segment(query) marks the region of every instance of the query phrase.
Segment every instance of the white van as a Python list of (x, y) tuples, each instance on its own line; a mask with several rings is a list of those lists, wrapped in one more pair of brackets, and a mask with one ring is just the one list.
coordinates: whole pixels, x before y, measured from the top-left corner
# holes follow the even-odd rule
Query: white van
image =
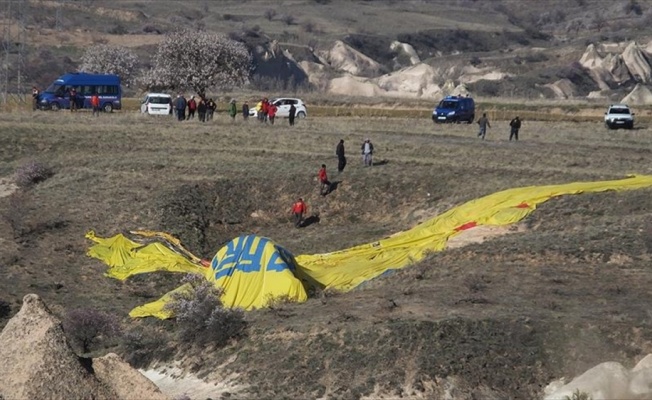
[(162, 93), (148, 93), (145, 97), (141, 103), (141, 113), (152, 115), (171, 115), (173, 111), (172, 101), (172, 97), (170, 95)]

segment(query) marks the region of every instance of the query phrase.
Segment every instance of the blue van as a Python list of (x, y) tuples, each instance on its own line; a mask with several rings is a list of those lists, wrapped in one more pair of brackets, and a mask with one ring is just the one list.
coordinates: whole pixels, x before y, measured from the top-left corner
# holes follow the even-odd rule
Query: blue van
[(78, 108), (91, 108), (91, 97), (94, 93), (98, 94), (100, 101), (100, 108), (106, 112), (110, 112), (121, 109), (121, 97), (122, 93), (119, 75), (113, 75), (91, 74), (85, 73), (70, 73), (61, 76), (57, 79), (45, 90), (39, 96), (38, 103), (40, 108), (46, 110), (70, 109), (70, 89), (75, 88), (77, 94), (76, 103)]
[(475, 117), (475, 106), (474, 101), (471, 97), (451, 96), (447, 96), (440, 102), (433, 112), (432, 115), (433, 122), (438, 123), (454, 122), (456, 123), (465, 122), (472, 123)]

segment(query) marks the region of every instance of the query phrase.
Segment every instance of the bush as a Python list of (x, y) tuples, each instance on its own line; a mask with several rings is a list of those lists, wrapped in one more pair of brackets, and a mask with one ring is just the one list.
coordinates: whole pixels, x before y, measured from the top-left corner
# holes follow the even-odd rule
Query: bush
[(15, 172), (14, 179), (17, 186), (21, 188), (28, 188), (36, 184), (44, 181), (54, 175), (52, 169), (48, 166), (42, 163), (35, 161), (31, 161), (18, 167)]
[(247, 327), (243, 311), (239, 309), (230, 309), (224, 308), (220, 298), (223, 292), (201, 276), (191, 274), (184, 277), (184, 282), (192, 285), (193, 289), (185, 293), (177, 293), (166, 307), (173, 312), (176, 318), (179, 341), (189, 345), (199, 345), (214, 344), (218, 346), (223, 346), (231, 339), (242, 337)]
[(174, 354), (174, 349), (170, 339), (165, 333), (157, 331), (153, 328), (136, 326), (126, 331), (122, 336), (122, 355), (123, 359), (134, 367), (141, 368), (147, 367), (150, 363), (156, 360), (165, 361), (173, 358)]
[(279, 19), (287, 25), (293, 25), (295, 22), (295, 18), (291, 15), (288, 14), (284, 15)]
[(119, 322), (115, 316), (107, 313), (88, 308), (80, 308), (68, 312), (65, 316), (63, 322), (63, 328), (73, 345), (78, 347), (83, 354), (89, 352), (92, 346), (104, 339), (107, 339), (119, 336), (121, 332), (121, 328)]
[(10, 315), (11, 311), (11, 304), (3, 300), (0, 300), (0, 319), (2, 319), (6, 318)]
[(276, 11), (273, 9), (269, 9), (264, 12), (264, 17), (269, 21), (271, 21), (276, 15)]

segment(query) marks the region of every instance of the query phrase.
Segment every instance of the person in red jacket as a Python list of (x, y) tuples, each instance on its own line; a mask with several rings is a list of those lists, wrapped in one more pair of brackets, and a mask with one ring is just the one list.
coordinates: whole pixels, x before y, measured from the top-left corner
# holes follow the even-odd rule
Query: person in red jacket
[(269, 122), (273, 125), (274, 123), (275, 116), (277, 112), (277, 106), (271, 103), (270, 103), (268, 107), (268, 109), (267, 113)]
[(261, 122), (267, 122), (269, 106), (270, 105), (268, 99), (266, 98), (264, 98), (262, 102), (261, 109), (262, 115)]
[(195, 112), (197, 108), (197, 103), (195, 99), (195, 96), (193, 95), (187, 104), (188, 108), (188, 113), (187, 120), (194, 119), (195, 115)]
[(99, 116), (100, 108), (100, 102), (98, 94), (94, 92), (91, 98), (91, 100), (92, 112), (94, 116)]
[(300, 228), (303, 222), (304, 215), (307, 211), (307, 206), (301, 197), (292, 205), (292, 213), (294, 218), (295, 226), (296, 228)]
[(322, 164), (320, 169), (318, 173), (318, 177), (320, 184), (320, 193), (322, 196), (326, 196), (330, 191), (331, 187), (331, 183), (328, 179), (326, 169), (326, 165)]

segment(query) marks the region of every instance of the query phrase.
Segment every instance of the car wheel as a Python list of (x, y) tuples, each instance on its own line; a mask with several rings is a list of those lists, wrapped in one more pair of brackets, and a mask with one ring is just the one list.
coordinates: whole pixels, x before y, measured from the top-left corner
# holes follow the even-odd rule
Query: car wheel
[(53, 111), (59, 111), (61, 107), (60, 106), (57, 102), (54, 102), (50, 104), (50, 109)]
[(111, 113), (113, 111), (113, 107), (112, 103), (105, 103), (103, 107), (103, 111), (109, 113)]
[(297, 117), (301, 119), (306, 118), (306, 114), (302, 111), (298, 113), (297, 116)]

